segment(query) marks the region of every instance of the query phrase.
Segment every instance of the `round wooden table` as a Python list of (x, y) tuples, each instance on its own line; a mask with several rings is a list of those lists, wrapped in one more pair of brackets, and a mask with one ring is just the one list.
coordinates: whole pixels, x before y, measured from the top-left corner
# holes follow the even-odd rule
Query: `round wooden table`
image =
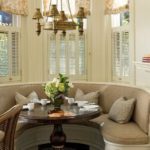
[(53, 111), (53, 106), (49, 105), (45, 106), (41, 106), (40, 104), (36, 104), (34, 110), (32, 111), (26, 110), (22, 110), (20, 114), (20, 118), (21, 118), (27, 122), (32, 123), (38, 123), (53, 124), (54, 126), (52, 133), (50, 136), (50, 141), (52, 146), (54, 150), (62, 150), (64, 149), (64, 145), (66, 141), (66, 136), (63, 130), (62, 125), (62, 124), (67, 123), (73, 123), (84, 122), (84, 121), (92, 119), (99, 116), (101, 112), (99, 108), (86, 110), (80, 109), (76, 106), (62, 106), (62, 110), (60, 111)]

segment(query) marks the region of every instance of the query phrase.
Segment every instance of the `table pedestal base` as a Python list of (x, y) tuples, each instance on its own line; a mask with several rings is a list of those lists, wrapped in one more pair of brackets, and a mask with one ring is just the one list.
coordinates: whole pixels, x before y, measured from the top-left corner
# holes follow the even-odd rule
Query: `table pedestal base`
[(66, 136), (64, 132), (63, 131), (62, 125), (60, 124), (54, 124), (54, 128), (52, 133), (50, 137), (50, 140), (53, 150), (64, 150), (64, 145), (66, 141)]

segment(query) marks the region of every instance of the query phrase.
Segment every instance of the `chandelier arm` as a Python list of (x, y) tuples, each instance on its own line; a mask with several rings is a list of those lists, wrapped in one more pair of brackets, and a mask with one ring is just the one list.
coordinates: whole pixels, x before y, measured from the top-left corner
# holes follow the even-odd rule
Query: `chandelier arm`
[(62, 7), (62, 0), (61, 1), (61, 12), (63, 8)]
[(74, 22), (73, 16), (71, 11), (70, 2), (71, 1), (67, 0), (68, 6), (68, 7), (72, 21)]
[(58, 0), (56, 1), (56, 5), (58, 8)]
[(50, 0), (49, 6), (49, 10), (50, 10), (52, 2), (52, 0)]

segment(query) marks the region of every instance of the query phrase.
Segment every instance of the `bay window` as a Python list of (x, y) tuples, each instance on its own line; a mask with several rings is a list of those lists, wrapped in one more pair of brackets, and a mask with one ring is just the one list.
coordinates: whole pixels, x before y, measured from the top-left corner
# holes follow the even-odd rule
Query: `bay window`
[(18, 23), (19, 17), (17, 17), (17, 16), (2, 12), (0, 12), (0, 83), (4, 82), (17, 81), (21, 80), (20, 71), (20, 34), (19, 21)]

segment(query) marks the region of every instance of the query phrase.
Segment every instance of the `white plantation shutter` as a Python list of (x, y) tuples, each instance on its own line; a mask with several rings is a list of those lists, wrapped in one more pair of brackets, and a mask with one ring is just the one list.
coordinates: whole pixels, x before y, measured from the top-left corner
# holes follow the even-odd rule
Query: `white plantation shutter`
[(68, 51), (69, 57), (69, 74), (71, 75), (75, 75), (77, 72), (76, 66), (77, 62), (76, 57), (77, 59), (76, 54), (77, 56), (76, 51), (76, 35), (74, 34), (70, 34), (69, 37), (68, 47), (69, 53)]
[(0, 83), (4, 82), (15, 81), (21, 80), (20, 67), (20, 63), (19, 56), (20, 58), (19, 50), (20, 32), (17, 28), (5, 27), (0, 27)]
[(119, 27), (112, 29), (112, 62), (113, 66), (112, 67), (112, 75), (113, 81), (122, 81), (129, 82), (130, 70), (129, 71), (130, 65), (129, 67), (130, 63), (129, 48), (129, 27), (127, 26), (121, 26), (123, 27)]
[(73, 79), (86, 79), (86, 49), (85, 45), (86, 37), (85, 35), (81, 36), (77, 35), (79, 34), (75, 32), (71, 32), (64, 37), (63, 38), (62, 34), (57, 33), (57, 35), (51, 34), (50, 34), (48, 39), (50, 39), (49, 44), (49, 71), (50, 69), (49, 73), (50, 77), (56, 76), (59, 73), (65, 74), (69, 76)]
[(16, 77), (20, 75), (19, 60), (19, 33), (17, 32), (12, 32), (11, 35), (11, 47), (12, 49), (11, 62), (12, 76)]
[(66, 74), (67, 72), (67, 68), (66, 70), (67, 65), (67, 61), (66, 63), (67, 57), (67, 42), (66, 37), (65, 37), (62, 35), (60, 35), (59, 40), (60, 44), (59, 45), (59, 61), (58, 59), (59, 63), (59, 67), (58, 65), (59, 69), (59, 72), (63, 73), (61, 74)]
[(51, 37), (47, 39), (51, 39), (48, 41), (50, 41), (49, 48), (49, 60), (48, 58), (49, 62), (49, 74), (56, 74), (57, 70), (56, 69), (57, 64), (56, 63), (57, 54), (56, 53), (56, 38), (55, 34), (51, 34), (50, 36)]
[(9, 72), (9, 65), (8, 50), (8, 33), (6, 32), (0, 32), (0, 77), (3, 77), (8, 76)]
[(79, 56), (78, 54), (79, 58), (79, 73), (80, 75), (85, 74), (86, 71), (84, 70), (86, 69), (85, 66), (85, 56), (86, 58), (85, 53), (86, 55), (85, 50), (85, 36), (83, 35), (84, 36), (79, 36), (78, 42), (79, 46)]

